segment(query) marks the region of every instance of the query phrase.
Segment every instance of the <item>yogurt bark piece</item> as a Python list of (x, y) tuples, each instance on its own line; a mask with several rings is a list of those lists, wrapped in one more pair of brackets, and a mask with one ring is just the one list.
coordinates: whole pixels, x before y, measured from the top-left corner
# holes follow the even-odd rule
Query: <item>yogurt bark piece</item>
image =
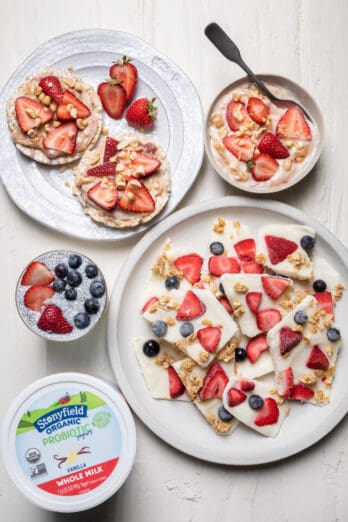
[(239, 375), (231, 378), (223, 394), (223, 404), (225, 408), (229, 412), (242, 423), (265, 436), (276, 437), (280, 430), (283, 420), (289, 414), (289, 409), (286, 403), (273, 396), (268, 385), (256, 380), (247, 379), (243, 376)]
[(287, 278), (267, 275), (249, 274), (226, 274), (222, 276), (221, 281), (225, 293), (233, 309), (234, 315), (242, 333), (249, 337), (254, 337), (268, 330), (281, 320), (284, 309), (282, 305), (292, 299), (293, 285), (291, 280)]
[(198, 365), (190, 358), (186, 358), (173, 364), (174, 368), (182, 381), (190, 398), (198, 409), (213, 428), (218, 435), (229, 435), (238, 425), (238, 421), (230, 415), (227, 411), (223, 409), (222, 396), (225, 387), (228, 382), (230, 376), (234, 371), (234, 367), (233, 363), (214, 362), (207, 368), (203, 368)]
[(144, 349), (144, 345), (148, 340), (142, 337), (138, 337), (133, 340), (134, 350), (146, 385), (150, 392), (153, 398), (158, 399), (191, 401), (181, 382), (179, 376), (175, 378), (173, 366), (175, 362), (184, 358), (183, 354), (164, 341), (158, 344), (158, 351), (153, 349), (148, 350)]
[(272, 357), (275, 365), (278, 393), (286, 398), (310, 402), (317, 405), (327, 404), (330, 400), (330, 391), (334, 375), (337, 355), (342, 342), (339, 330), (335, 326), (331, 317), (324, 310), (313, 296), (308, 296), (292, 311), (268, 333), (268, 341)]
[(310, 256), (315, 243), (315, 233), (313, 229), (307, 226), (292, 224), (288, 225), (274, 224), (265, 227), (260, 230), (258, 252), (256, 259), (263, 262), (264, 266), (278, 274), (295, 278), (296, 279), (310, 279), (313, 274), (312, 264)]
[(270, 354), (266, 335), (264, 333), (253, 338), (249, 338), (243, 335), (239, 346), (235, 349), (234, 356), (234, 374), (242, 374), (245, 378), (252, 379), (266, 375), (274, 371), (274, 366), (272, 358)]
[(160, 296), (158, 300), (154, 299), (153, 304), (148, 305), (143, 311), (143, 317), (150, 322), (154, 333), (172, 344), (199, 364), (206, 367), (228, 343), (232, 351), (239, 341), (239, 329), (232, 318), (209, 290), (203, 289), (193, 289), (188, 291), (172, 290)]

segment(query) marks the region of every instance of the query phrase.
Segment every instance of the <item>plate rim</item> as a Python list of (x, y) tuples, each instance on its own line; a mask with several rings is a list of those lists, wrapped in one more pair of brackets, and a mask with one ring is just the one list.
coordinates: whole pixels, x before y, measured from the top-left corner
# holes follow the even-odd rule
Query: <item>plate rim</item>
[(172, 434), (155, 419), (144, 417), (144, 409), (132, 390), (123, 367), (117, 344), (117, 322), (123, 291), (134, 267), (143, 253), (147, 250), (155, 240), (169, 229), (184, 220), (205, 212), (226, 207), (251, 207), (278, 212), (284, 216), (311, 226), (315, 229), (317, 236), (321, 236), (330, 247), (335, 249), (344, 267), (348, 272), (348, 265), (347, 258), (348, 250), (338, 238), (318, 221), (307, 215), (297, 208), (275, 200), (266, 200), (235, 196), (229, 196), (201, 202), (175, 212), (160, 223), (143, 237), (132, 250), (126, 261), (121, 268), (112, 290), (108, 310), (107, 339), (108, 351), (112, 369), (118, 385), (132, 410), (142, 422), (157, 436), (176, 449), (186, 454), (201, 460), (217, 464), (242, 466), (259, 465), (279, 461), (299, 453), (318, 442), (338, 425), (348, 411), (348, 401), (343, 405), (343, 401), (333, 410), (329, 423), (325, 423), (313, 434), (306, 435), (304, 439), (300, 439), (296, 444), (286, 451), (277, 450), (272, 454), (263, 454), (256, 458), (252, 456), (246, 460), (240, 461), (236, 459), (228, 460), (209, 456), (203, 449), (193, 447), (185, 448), (185, 440), (180, 439), (180, 434)]
[[(165, 215), (166, 207), (148, 223), (141, 224), (136, 227), (130, 227), (123, 229), (112, 228), (100, 225), (104, 229), (120, 233), (120, 237), (86, 237), (86, 234), (79, 234), (79, 228), (74, 227), (69, 231), (57, 229), (56, 223), (47, 223), (38, 216), (30, 212), (29, 208), (25, 206), (17, 195), (11, 193), (11, 189), (6, 181), (4, 174), (0, 174), (0, 178), (8, 196), (14, 204), (27, 216), (35, 222), (68, 237), (86, 241), (102, 242), (109, 243), (127, 240), (145, 233), (151, 228), (173, 213), (191, 189), (199, 174), (203, 163), (205, 149), (204, 142), (204, 113), (201, 99), (197, 89), (188, 74), (168, 56), (142, 37), (128, 32), (104, 28), (92, 28), (81, 29), (58, 34), (41, 43), (26, 55), (9, 77), (0, 92), (0, 103), (5, 109), (7, 100), (5, 93), (21, 69), (26, 67), (37, 55), (66, 40), (77, 37), (87, 38), (93, 34), (115, 36), (120, 35), (126, 38), (140, 43), (153, 51), (154, 55), (162, 59), (179, 73), (195, 94), (196, 116), (199, 116), (199, 121), (197, 134), (200, 134), (200, 139), (195, 148), (195, 156), (196, 160), (193, 167), (190, 167), (190, 175), (186, 184), (186, 189), (175, 203), (167, 215)], [(154, 69), (154, 70), (171, 90), (170, 83), (164, 73)], [(27, 76), (34, 73), (37, 69), (33, 68), (23, 75)], [(4, 127), (7, 129), (6, 113)], [(179, 104), (180, 113), (183, 114), (182, 108)], [(171, 177), (175, 173), (171, 171)], [(92, 218), (85, 216), (87, 220)]]

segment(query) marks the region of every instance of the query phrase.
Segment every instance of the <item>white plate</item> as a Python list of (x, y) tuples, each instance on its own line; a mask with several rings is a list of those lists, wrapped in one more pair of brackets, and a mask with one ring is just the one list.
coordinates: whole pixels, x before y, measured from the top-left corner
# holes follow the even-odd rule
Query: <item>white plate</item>
[[(94, 29), (67, 33), (52, 39), (38, 47), (15, 72), (5, 86), (0, 95), (0, 141), (1, 145), (0, 166), (2, 180), (8, 193), (17, 206), (31, 217), (45, 225), (66, 234), (84, 239), (113, 241), (128, 238), (146, 230), (153, 224), (171, 213), (187, 192), (198, 174), (203, 158), (203, 119), (201, 105), (197, 92), (188, 77), (170, 60), (142, 39), (126, 33), (100, 29)], [(149, 132), (149, 137), (162, 146), (169, 159), (172, 179), (172, 194), (163, 212), (147, 225), (140, 226), (134, 229), (118, 230), (99, 225), (84, 214), (81, 204), (71, 194), (71, 190), (64, 182), (74, 183), (71, 169), (61, 173), (58, 167), (48, 167), (35, 162), (18, 151), (11, 139), (7, 126), (5, 107), (8, 99), (27, 76), (40, 72), (47, 66), (53, 69), (65, 69), (70, 66), (74, 66), (74, 73), (96, 88), (108, 76), (111, 64), (125, 54), (133, 58), (139, 75), (134, 99), (141, 97), (157, 98), (158, 116), (153, 131)], [(113, 120), (104, 113), (104, 124), (112, 134), (131, 130), (125, 119)]]
[[(297, 209), (278, 202), (235, 197), (226, 197), (185, 208), (175, 213), (151, 231), (136, 245), (120, 273), (113, 290), (109, 309), (108, 344), (112, 366), (119, 385), (132, 409), (151, 430), (168, 443), (189, 455), (213, 462), (223, 464), (248, 465), (272, 462), (292, 455), (315, 443), (335, 427), (348, 410), (348, 388), (345, 368), (348, 368), (348, 351), (343, 347), (339, 355), (330, 404), (323, 407), (301, 404), (291, 404), (291, 413), (284, 423), (278, 438), (266, 438), (241, 425), (230, 437), (217, 436), (192, 404), (157, 400), (152, 399), (144, 383), (132, 346), (132, 338), (138, 335), (151, 338), (151, 329), (143, 319), (139, 310), (139, 295), (148, 276), (147, 272), (166, 238), (171, 237), (175, 243), (203, 252), (209, 229), (217, 216), (237, 219), (249, 226), (255, 234), (258, 228), (273, 222), (282, 223), (296, 222), (312, 226), (317, 232), (316, 254), (324, 256), (341, 275), (343, 282), (348, 286), (347, 250), (326, 228)], [(336, 321), (344, 340), (348, 335), (348, 324), (345, 316), (348, 303), (348, 295), (344, 294), (335, 311)]]

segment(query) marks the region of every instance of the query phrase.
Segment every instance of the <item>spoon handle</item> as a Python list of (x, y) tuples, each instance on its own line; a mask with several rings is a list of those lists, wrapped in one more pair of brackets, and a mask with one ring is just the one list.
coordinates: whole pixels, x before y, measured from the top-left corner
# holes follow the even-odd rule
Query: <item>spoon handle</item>
[(276, 98), (256, 75), (249, 68), (242, 58), (239, 50), (235, 43), (230, 38), (217, 23), (213, 22), (205, 28), (205, 34), (207, 37), (227, 59), (234, 62), (240, 66), (260, 89), (273, 101), (277, 99)]

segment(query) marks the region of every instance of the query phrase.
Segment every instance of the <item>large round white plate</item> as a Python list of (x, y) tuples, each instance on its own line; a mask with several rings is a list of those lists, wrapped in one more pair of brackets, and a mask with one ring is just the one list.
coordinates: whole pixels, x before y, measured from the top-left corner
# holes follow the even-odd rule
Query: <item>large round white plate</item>
[[(125, 239), (140, 233), (173, 211), (189, 189), (198, 174), (203, 158), (203, 117), (199, 97), (191, 81), (174, 63), (142, 39), (126, 33), (100, 29), (94, 29), (66, 33), (50, 40), (40, 46), (25, 60), (8, 81), (0, 95), (0, 141), (1, 145), (0, 166), (2, 180), (10, 196), (17, 206), (31, 217), (45, 225), (66, 234), (84, 239), (110, 241)], [(66, 182), (73, 186), (73, 175), (70, 169), (60, 173), (59, 167), (49, 167), (36, 163), (19, 152), (11, 140), (7, 127), (5, 108), (8, 99), (27, 76), (40, 72), (46, 67), (58, 70), (73, 66), (74, 72), (87, 83), (95, 87), (109, 76), (109, 69), (112, 64), (124, 55), (132, 57), (137, 68), (139, 78), (134, 98), (145, 97), (157, 99), (158, 117), (153, 130), (148, 135), (163, 148), (169, 158), (172, 180), (172, 194), (163, 212), (149, 224), (132, 229), (117, 230), (98, 225), (83, 213), (82, 206), (72, 194)], [(131, 131), (125, 119), (113, 120), (104, 114), (104, 125), (109, 129), (110, 134)]]
[[(217, 436), (212, 429), (192, 404), (152, 399), (144, 383), (132, 346), (132, 338), (138, 335), (151, 338), (151, 329), (141, 316), (139, 309), (139, 296), (148, 276), (148, 271), (166, 238), (170, 237), (176, 243), (202, 252), (213, 221), (216, 217), (225, 216), (230, 219), (237, 219), (247, 224), (255, 234), (259, 227), (272, 223), (298, 223), (310, 225), (317, 231), (316, 255), (323, 255), (341, 275), (343, 282), (348, 286), (347, 250), (326, 228), (297, 209), (278, 202), (235, 197), (226, 197), (220, 199), (208, 201), (180, 210), (158, 225), (137, 244), (121, 271), (114, 287), (109, 308), (108, 345), (112, 366), (119, 385), (130, 406), (143, 422), (157, 435), (176, 448), (192, 456), (216, 463), (239, 465), (248, 465), (272, 462), (292, 455), (315, 443), (335, 427), (348, 410), (348, 387), (345, 369), (348, 365), (348, 351), (343, 347), (339, 355), (330, 404), (323, 407), (303, 404), (291, 404), (291, 413), (284, 423), (278, 437), (274, 439), (264, 437), (241, 425), (230, 437)], [(345, 316), (348, 303), (348, 296), (344, 295), (335, 312), (336, 320), (344, 339), (348, 337), (348, 324)]]

